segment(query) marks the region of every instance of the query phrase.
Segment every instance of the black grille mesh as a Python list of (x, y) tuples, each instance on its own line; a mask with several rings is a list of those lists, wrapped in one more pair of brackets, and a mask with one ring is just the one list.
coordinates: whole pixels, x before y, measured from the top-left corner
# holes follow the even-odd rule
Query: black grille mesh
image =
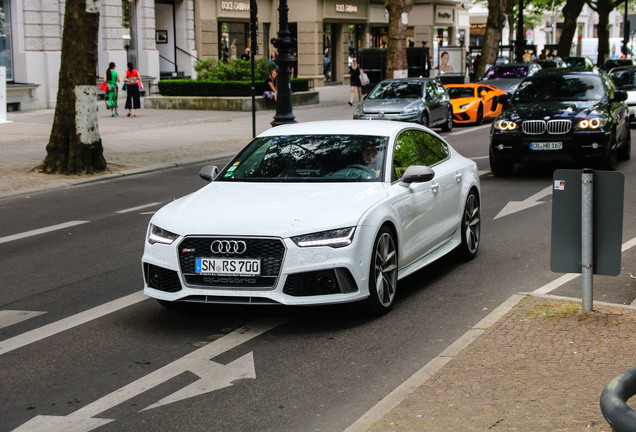
[[(180, 267), (186, 283), (199, 286), (218, 287), (225, 286), (251, 288), (273, 288), (280, 273), (285, 252), (284, 243), (279, 239), (222, 237), (187, 237), (179, 244), (178, 249)], [(256, 278), (234, 277), (216, 277), (195, 275), (195, 258), (213, 258), (211, 257), (222, 258), (255, 258), (261, 260), (261, 276)], [(217, 239), (228, 240), (237, 240), (244, 241), (247, 247), (245, 253), (241, 254), (226, 253), (222, 254), (215, 254), (211, 252), (211, 243)]]
[(144, 264), (144, 274), (147, 285), (151, 288), (166, 292), (176, 292), (181, 290), (182, 288), (177, 272), (149, 264)]

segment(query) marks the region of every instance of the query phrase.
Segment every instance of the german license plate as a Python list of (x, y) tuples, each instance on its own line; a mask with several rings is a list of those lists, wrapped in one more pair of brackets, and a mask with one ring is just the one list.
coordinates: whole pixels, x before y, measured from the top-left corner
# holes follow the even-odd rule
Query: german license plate
[(230, 276), (249, 276), (251, 277), (260, 276), (261, 272), (261, 263), (260, 259), (230, 258), (196, 258), (195, 265), (195, 270), (196, 274), (207, 275)]
[(540, 150), (560, 150), (564, 147), (562, 142), (531, 142), (530, 145), (530, 149), (533, 150), (539, 151)]

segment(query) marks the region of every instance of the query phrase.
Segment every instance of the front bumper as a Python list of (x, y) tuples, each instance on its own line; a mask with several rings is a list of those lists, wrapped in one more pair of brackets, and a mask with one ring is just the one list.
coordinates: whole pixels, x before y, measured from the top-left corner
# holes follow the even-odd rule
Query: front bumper
[[(340, 248), (320, 247), (298, 247), (291, 239), (262, 238), (281, 245), (283, 252), (280, 258), (272, 258), (277, 252), (270, 248), (261, 255), (263, 277), (252, 277), (196, 275), (188, 263), (203, 254), (203, 249), (191, 247), (192, 242), (186, 242), (193, 237), (181, 237), (171, 245), (153, 244), (146, 243), (142, 263), (144, 283), (144, 293), (150, 297), (166, 301), (175, 301), (230, 304), (258, 304), (311, 305), (345, 303), (357, 301), (368, 297), (369, 256), (375, 234), (364, 227), (358, 227), (354, 241), (350, 246)], [(196, 240), (203, 244), (215, 237), (196, 236)], [(242, 238), (233, 235), (233, 239)]]
[[(518, 132), (503, 132), (497, 131), (493, 128), (491, 132), (491, 152), (492, 156), (510, 163), (541, 161), (572, 161), (579, 164), (596, 163), (606, 160), (612, 141), (612, 134), (608, 131), (577, 131), (562, 135), (547, 134), (535, 135), (528, 135)], [(549, 143), (562, 142), (562, 149), (556, 150), (535, 150), (531, 149), (531, 143)]]

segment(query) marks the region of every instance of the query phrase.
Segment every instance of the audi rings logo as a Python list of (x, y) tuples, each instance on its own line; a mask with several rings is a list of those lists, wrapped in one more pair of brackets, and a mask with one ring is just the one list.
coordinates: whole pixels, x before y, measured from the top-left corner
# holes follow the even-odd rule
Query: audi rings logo
[(246, 251), (247, 247), (245, 241), (225, 240), (214, 240), (211, 244), (210, 248), (213, 253), (218, 254), (242, 254)]

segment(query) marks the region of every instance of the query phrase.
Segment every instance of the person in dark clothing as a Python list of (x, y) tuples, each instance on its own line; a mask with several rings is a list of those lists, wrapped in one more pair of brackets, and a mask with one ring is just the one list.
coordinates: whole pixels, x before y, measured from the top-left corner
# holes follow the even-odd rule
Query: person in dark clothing
[(351, 89), (350, 96), (349, 105), (353, 104), (354, 93), (357, 88), (358, 98), (358, 105), (362, 104), (362, 89), (361, 74), (363, 74), (362, 70), (359, 66), (357, 62), (357, 58), (353, 57), (352, 64), (349, 69), (350, 77), (350, 83)]

